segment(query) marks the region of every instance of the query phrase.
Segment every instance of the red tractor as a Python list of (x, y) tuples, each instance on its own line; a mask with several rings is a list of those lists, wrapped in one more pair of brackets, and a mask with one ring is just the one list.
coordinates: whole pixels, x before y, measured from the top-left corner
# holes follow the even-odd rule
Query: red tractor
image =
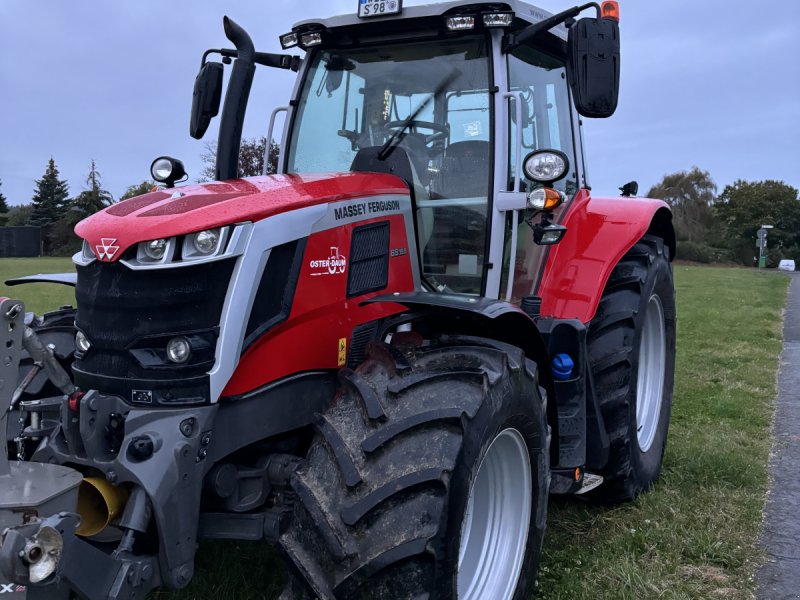
[[(6, 527), (0, 546), (0, 576), (37, 597), (142, 598), (157, 585), (181, 589), (192, 579), (197, 542), (204, 539), (268, 540), (285, 556), (291, 578), (283, 597), (353, 598), (522, 599), (532, 594), (545, 530), (548, 494), (582, 494), (604, 503), (629, 500), (650, 487), (660, 472), (666, 442), (673, 387), (676, 312), (672, 273), (675, 238), (667, 205), (638, 197), (632, 182), (619, 198), (592, 198), (582, 144), (581, 117), (609, 117), (616, 109), (620, 67), (617, 3), (591, 3), (551, 15), (520, 1), (455, 1), (404, 8), (399, 0), (359, 0), (357, 14), (303, 21), (279, 39), (284, 49), (304, 49), (305, 57), (257, 52), (246, 31), (226, 17), (225, 34), (236, 48), (207, 50), (195, 86), (190, 131), (200, 139), (220, 107), (224, 65), (233, 63), (218, 132), (216, 182), (173, 187), (185, 174), (181, 162), (165, 156), (153, 162), (152, 173), (166, 188), (110, 206), (75, 227), (85, 245), (74, 258), (78, 274), (55, 277), (76, 287), (77, 309), (24, 318), (19, 304), (4, 302), (6, 365), (21, 361), (17, 390), (1, 388), (14, 462), (0, 474), (0, 522)], [(237, 165), (245, 110), (256, 67), (292, 69), (300, 76), (284, 110), (287, 114), (276, 175), (238, 179)], [(24, 490), (46, 488), (37, 505)]]

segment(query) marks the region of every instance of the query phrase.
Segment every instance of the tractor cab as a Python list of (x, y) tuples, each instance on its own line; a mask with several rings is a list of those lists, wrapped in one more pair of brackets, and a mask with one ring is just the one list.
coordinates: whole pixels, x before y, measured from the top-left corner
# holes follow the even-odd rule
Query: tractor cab
[[(618, 30), (613, 11), (590, 3), (553, 16), (522, 2), (474, 4), (459, 2), (404, 8), (401, 2), (361, 3), (352, 15), (300, 22), (279, 40), (285, 49), (298, 47), (308, 52), (301, 66), (284, 56), (283, 65), (293, 65), (301, 72), (290, 106), (276, 110), (287, 112), (278, 171), (295, 174), (358, 171), (395, 173), (405, 181), (413, 195), (422, 279), (428, 289), (518, 300), (533, 293), (544, 260), (543, 246), (559, 242), (565, 231), (559, 219), (579, 189), (587, 186), (580, 141), (579, 114), (610, 117), (616, 105), (619, 68)], [(597, 18), (573, 19), (586, 8), (597, 9)], [(221, 127), (219, 147), (225, 147), (228, 128)], [(231, 83), (228, 98), (238, 90)]]

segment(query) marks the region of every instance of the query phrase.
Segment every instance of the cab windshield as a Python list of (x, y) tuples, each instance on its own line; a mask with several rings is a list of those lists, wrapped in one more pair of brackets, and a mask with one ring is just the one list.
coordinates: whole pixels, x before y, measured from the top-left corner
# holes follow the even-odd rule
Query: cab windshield
[(409, 158), (414, 176), (413, 187), (417, 205), (418, 243), (421, 251), (423, 275), (438, 289), (479, 295), (483, 276), (491, 166), (490, 76), (486, 37), (477, 36), (451, 39), (316, 52), (306, 76), (290, 138), (287, 172), (297, 173), (349, 171), (357, 153), (364, 148), (381, 147), (414, 116), (397, 145)]

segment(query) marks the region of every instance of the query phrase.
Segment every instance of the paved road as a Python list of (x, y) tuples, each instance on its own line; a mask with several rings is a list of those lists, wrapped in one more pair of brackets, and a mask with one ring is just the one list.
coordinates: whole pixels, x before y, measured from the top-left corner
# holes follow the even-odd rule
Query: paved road
[(784, 324), (784, 345), (780, 360), (774, 434), (775, 444), (770, 463), (772, 486), (766, 506), (765, 525), (762, 544), (770, 556), (770, 561), (758, 573), (759, 592), (758, 597), (764, 600), (800, 600), (800, 273), (795, 273), (792, 279)]

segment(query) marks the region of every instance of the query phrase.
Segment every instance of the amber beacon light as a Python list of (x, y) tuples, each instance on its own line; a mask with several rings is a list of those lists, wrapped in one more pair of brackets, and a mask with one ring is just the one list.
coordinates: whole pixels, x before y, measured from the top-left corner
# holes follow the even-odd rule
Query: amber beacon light
[(602, 18), (611, 20), (616, 21), (618, 24), (620, 20), (619, 4), (617, 1), (611, 0), (607, 0), (602, 2), (601, 9)]

